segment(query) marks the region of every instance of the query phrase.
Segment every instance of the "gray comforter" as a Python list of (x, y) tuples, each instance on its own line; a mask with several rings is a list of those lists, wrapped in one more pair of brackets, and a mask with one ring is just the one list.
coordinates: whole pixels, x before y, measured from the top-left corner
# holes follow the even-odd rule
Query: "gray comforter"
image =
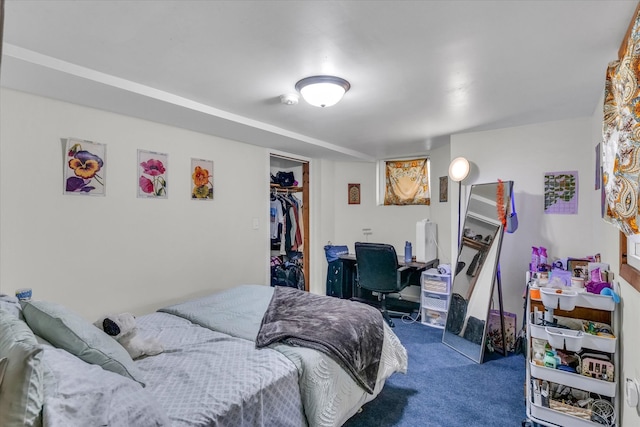
[[(408, 360), (406, 350), (388, 325), (384, 322), (384, 338), (374, 394), (368, 393), (334, 360), (325, 354), (313, 349), (277, 343), (270, 347), (283, 354), (297, 366), (299, 376), (298, 380), (306, 417), (310, 427), (335, 427), (343, 425), (346, 420), (356, 413), (361, 406), (376, 397), (384, 385), (386, 379), (395, 372), (406, 373)], [(241, 285), (232, 288), (158, 310), (185, 318), (196, 324), (237, 337), (255, 342), (264, 314), (268, 307), (274, 291), (272, 287), (261, 285)]]
[(185, 319), (164, 313), (153, 313), (137, 317), (138, 332), (141, 337), (157, 337), (163, 344), (166, 350), (159, 355), (138, 359), (134, 362), (146, 384), (145, 389), (137, 382), (83, 361), (67, 352), (42, 343), (43, 387), (43, 427), (50, 427), (246, 427), (266, 426), (289, 427), (306, 427), (307, 424), (298, 383), (298, 368), (286, 357), (274, 349), (257, 350), (252, 342), (200, 327)]
[(353, 379), (371, 395), (375, 387), (384, 337), (383, 319), (379, 310), (361, 303), (313, 294), (288, 287), (276, 287), (269, 305), (264, 315), (255, 345), (259, 348), (278, 342), (315, 349), (326, 354), (335, 360), (351, 375)]

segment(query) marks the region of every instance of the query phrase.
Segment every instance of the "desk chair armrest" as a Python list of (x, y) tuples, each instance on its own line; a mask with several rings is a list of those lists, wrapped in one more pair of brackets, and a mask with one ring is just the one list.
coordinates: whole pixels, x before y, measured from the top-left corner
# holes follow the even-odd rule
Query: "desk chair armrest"
[(397, 288), (400, 290), (409, 285), (410, 280), (412, 271), (414, 271), (415, 270), (408, 266), (403, 266), (397, 269)]

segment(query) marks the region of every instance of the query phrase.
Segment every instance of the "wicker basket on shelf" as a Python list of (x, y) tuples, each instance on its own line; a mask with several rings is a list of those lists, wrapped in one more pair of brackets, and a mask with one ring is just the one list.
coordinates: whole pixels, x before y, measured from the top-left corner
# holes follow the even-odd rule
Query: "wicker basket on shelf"
[(564, 414), (574, 416), (586, 420), (591, 420), (592, 411), (590, 409), (573, 406), (567, 404), (562, 402), (550, 399), (549, 402), (550, 408), (556, 411), (560, 412)]

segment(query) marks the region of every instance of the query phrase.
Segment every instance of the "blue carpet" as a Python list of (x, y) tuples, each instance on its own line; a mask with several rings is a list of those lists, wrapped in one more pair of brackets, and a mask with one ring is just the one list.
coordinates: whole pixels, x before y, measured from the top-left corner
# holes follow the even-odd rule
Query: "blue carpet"
[(477, 364), (441, 342), (442, 330), (429, 327), (418, 323), (406, 323), (399, 319), (394, 319), (395, 326), (394, 331), (408, 351), (409, 361), (407, 374), (394, 373), (387, 381), (385, 386), (377, 398), (365, 405), (362, 412), (355, 415), (345, 423), (344, 427), (414, 427), (418, 426), (441, 427), (473, 426), (510, 427), (519, 427), (526, 416), (524, 391), (525, 373), (525, 356), (510, 354), (507, 358), (495, 353), (487, 356), (483, 364)]

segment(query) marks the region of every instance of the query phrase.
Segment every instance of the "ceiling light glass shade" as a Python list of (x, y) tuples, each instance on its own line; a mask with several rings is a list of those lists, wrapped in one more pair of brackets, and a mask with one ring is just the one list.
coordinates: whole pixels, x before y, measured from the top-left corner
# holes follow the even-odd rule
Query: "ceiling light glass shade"
[(350, 89), (350, 82), (338, 77), (321, 75), (304, 78), (296, 83), (295, 87), (301, 94), (305, 101), (312, 105), (319, 107), (327, 107), (332, 106), (339, 102), (347, 91)]
[(465, 179), (469, 173), (470, 167), (469, 163), (467, 159), (463, 157), (458, 157), (453, 159), (449, 167), (449, 176), (454, 182), (459, 182)]

